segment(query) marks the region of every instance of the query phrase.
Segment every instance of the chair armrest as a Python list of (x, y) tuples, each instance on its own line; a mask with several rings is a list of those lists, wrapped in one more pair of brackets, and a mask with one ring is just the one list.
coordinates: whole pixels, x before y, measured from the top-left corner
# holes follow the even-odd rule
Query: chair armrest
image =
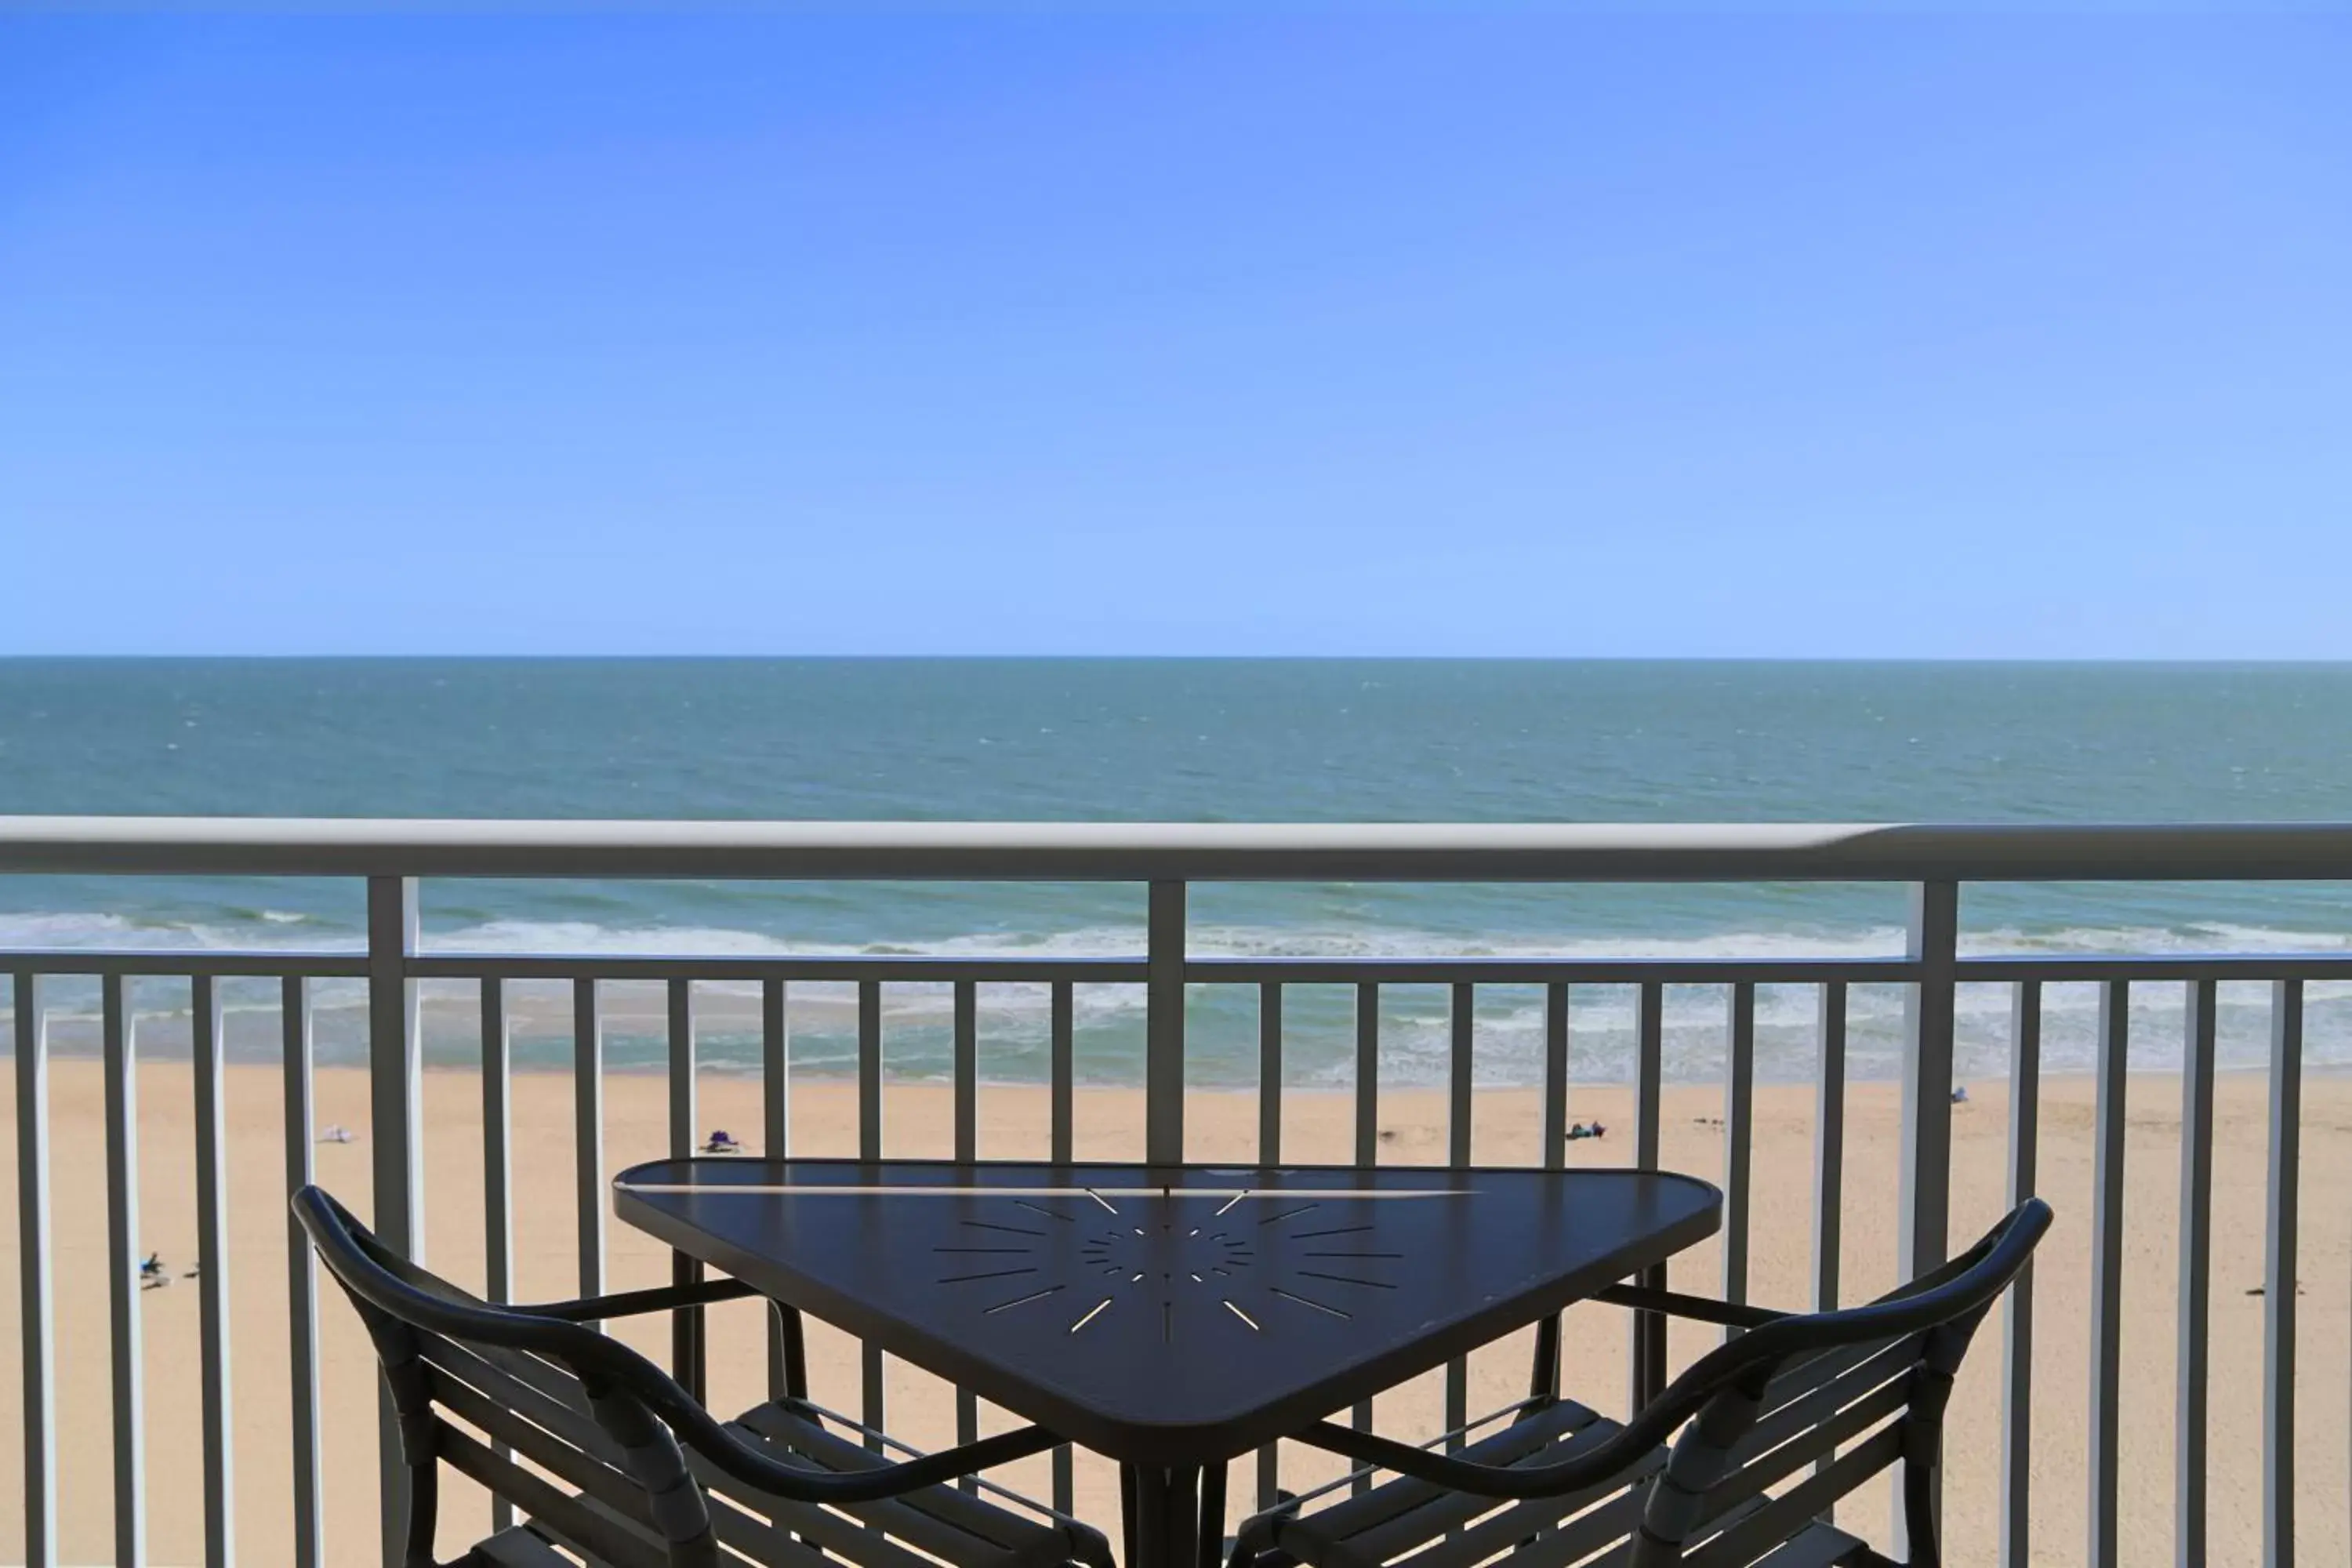
[(689, 1424), (672, 1423), (688, 1447), (742, 1485), (793, 1500), (824, 1504), (852, 1504), (896, 1498), (1026, 1458), (1055, 1446), (1062, 1439), (1044, 1427), (1032, 1426), (872, 1469), (839, 1472), (783, 1464), (756, 1452), (712, 1421), (707, 1432), (688, 1430)]
[(756, 1288), (735, 1279), (719, 1279), (685, 1286), (664, 1287), (551, 1303), (508, 1306), (501, 1310), (574, 1322), (596, 1321), (657, 1311), (677, 1310), (761, 1295)]
[(1298, 1441), (1451, 1490), (1496, 1499), (1522, 1500), (1558, 1495), (1603, 1483), (1630, 1469), (1637, 1460), (1655, 1447), (1655, 1440), (1630, 1426), (1581, 1454), (1546, 1464), (1497, 1466), (1443, 1457), (1392, 1439), (1324, 1421), (1296, 1435)]
[(1591, 1300), (1636, 1310), (1738, 1328), (1759, 1328), (1791, 1315), (1777, 1310), (1638, 1286), (1616, 1285), (1593, 1292)]
[[(877, 1449), (892, 1451), (910, 1458), (923, 1458), (927, 1451), (916, 1447), (886, 1431), (804, 1397), (787, 1396), (777, 1402), (789, 1408), (871, 1440)], [(972, 1477), (980, 1491), (991, 1493), (1055, 1523), (1099, 1533), (1085, 1521), (980, 1474)]]
[[(1529, 1397), (1488, 1412), (1419, 1443), (1416, 1447), (1430, 1451), (1454, 1440), (1463, 1439), (1479, 1428), (1505, 1419), (1517, 1417), (1537, 1407), (1553, 1403), (1544, 1397)], [(1290, 1494), (1249, 1520), (1298, 1512), (1316, 1500), (1347, 1487), (1383, 1467), (1371, 1463), (1363, 1463), (1337, 1478), (1302, 1492)]]

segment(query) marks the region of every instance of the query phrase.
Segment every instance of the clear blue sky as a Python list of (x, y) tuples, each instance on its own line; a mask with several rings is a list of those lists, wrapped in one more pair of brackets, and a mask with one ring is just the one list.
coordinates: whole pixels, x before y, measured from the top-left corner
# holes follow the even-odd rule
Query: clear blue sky
[(1223, 653), (2352, 658), (2352, 20), (2305, 18), (1717, 19), (964, 16), (866, 20), (733, 13), (704, 17), (0, 17), (0, 652)]

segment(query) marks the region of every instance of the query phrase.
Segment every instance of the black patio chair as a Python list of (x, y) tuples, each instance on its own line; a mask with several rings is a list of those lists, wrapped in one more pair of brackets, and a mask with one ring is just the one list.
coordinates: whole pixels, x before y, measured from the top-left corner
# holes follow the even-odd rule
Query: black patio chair
[(1891, 1561), (1828, 1521), (1832, 1504), (1877, 1474), (1900, 1464), (1910, 1568), (1938, 1568), (1934, 1502), (1945, 1406), (1969, 1340), (1995, 1300), (2024, 1267), (2053, 1218), (2047, 1204), (2029, 1199), (1962, 1255), (1885, 1298), (1853, 1309), (1801, 1316), (1633, 1287), (1613, 1288), (1600, 1298), (1633, 1309), (1717, 1323), (1737, 1331), (1622, 1426), (1570, 1399), (1539, 1396), (1511, 1408), (1512, 1424), (1450, 1456), (1431, 1450), (1470, 1428), (1420, 1448), (1326, 1421), (1299, 1437), (1397, 1479), (1333, 1501), (1345, 1479), (1246, 1520), (1234, 1538), (1229, 1568), (1376, 1568), (1409, 1555), (1412, 1568), (1464, 1568), (1508, 1553), (1511, 1568), (1893, 1568)]
[(589, 1325), (604, 1320), (756, 1296), (753, 1289), (730, 1279), (536, 1306), (491, 1306), (397, 1257), (321, 1189), (307, 1185), (291, 1199), (296, 1215), (370, 1331), (396, 1412), (409, 1490), (404, 1568), (435, 1568), (438, 1467), (444, 1462), (516, 1507), (525, 1521), (475, 1544), (452, 1568), (665, 1568), (759, 1564), (781, 1568), (924, 1568), (940, 1562), (969, 1568), (1113, 1568), (1105, 1538), (1086, 1525), (992, 1485), (992, 1501), (946, 1483), (1045, 1449), (1057, 1439), (1035, 1426), (892, 1464), (865, 1445), (874, 1435), (798, 1397), (778, 1398), (723, 1425), (653, 1363)]

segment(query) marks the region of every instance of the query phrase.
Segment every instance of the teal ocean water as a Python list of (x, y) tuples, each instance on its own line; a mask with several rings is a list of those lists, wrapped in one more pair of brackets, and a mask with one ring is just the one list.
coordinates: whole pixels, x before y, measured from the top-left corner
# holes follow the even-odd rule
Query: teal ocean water
[[(2273, 820), (2352, 817), (2352, 668), (1383, 661), (82, 661), (0, 660), (0, 812), (257, 815), (1294, 821)], [(1127, 952), (1141, 947), (1141, 890), (1127, 887), (434, 882), (425, 895), (429, 945), (562, 951)], [(1402, 888), (1202, 887), (1191, 910), (1195, 951), (1248, 953), (1841, 953), (1897, 951), (1902, 894), (1886, 887)], [(2338, 950), (2352, 934), (2343, 888), (2232, 885), (1970, 889), (1962, 913), (1972, 951)], [(0, 946), (352, 946), (361, 930), (356, 886), (294, 880), (0, 878)], [(1193, 1074), (1203, 1084), (1253, 1080), (1254, 994), (1210, 988), (1192, 1003)], [(1291, 1004), (1290, 1073), (1299, 1084), (1345, 1081), (1352, 1046), (1349, 993), (1302, 987)], [(1081, 1071), (1106, 1082), (1131, 1079), (1140, 1052), (1141, 996), (1108, 986), (1080, 996)], [(983, 994), (984, 1071), (1012, 1080), (1042, 1073), (1044, 993), (1009, 986)], [(1384, 1076), (1433, 1079), (1444, 1061), (1444, 993), (1400, 987), (1383, 1016)], [(1516, 1082), (1534, 1073), (1541, 998), (1498, 987), (1480, 996), (1480, 1076)], [(946, 996), (894, 987), (887, 1049), (892, 1071), (922, 1078), (944, 1070)], [(1572, 1007), (1579, 1076), (1610, 1077), (1622, 1066), (1629, 999), (1580, 987)], [(1796, 990), (1761, 998), (1760, 1060), (1767, 1074), (1801, 1077), (1811, 1065), (1812, 997)], [(815, 1072), (847, 1064), (846, 998), (815, 985), (795, 993), (794, 1058)], [(1721, 997), (1688, 987), (1670, 1007), (1670, 1069), (1687, 1078), (1717, 1070)], [(1964, 998), (1963, 1070), (1997, 1071), (2006, 999), (1991, 988)], [(1889, 1071), (1899, 996), (1856, 994), (1856, 1070)], [(2050, 1050), (2060, 1067), (2083, 1059), (2093, 998), (2063, 988), (2053, 994)], [(2154, 1067), (2177, 1058), (2177, 993), (2151, 986), (2135, 1057)], [(2321, 992), (2311, 1028), (2316, 1061), (2352, 1060), (2352, 1000)], [(569, 1016), (557, 994), (522, 998), (525, 1058), (558, 1057)], [(722, 1070), (752, 1054), (740, 1005), (713, 996), (706, 1052)], [(2260, 996), (2225, 995), (2225, 1058), (2259, 1058)], [(613, 1056), (623, 1064), (652, 1057), (646, 1010), (615, 990)], [(470, 1059), (472, 1027), (454, 994), (427, 1024), (436, 1057)], [(325, 1048), (359, 1048), (349, 996), (327, 995)], [(147, 986), (141, 1002), (169, 1018), (170, 988)]]

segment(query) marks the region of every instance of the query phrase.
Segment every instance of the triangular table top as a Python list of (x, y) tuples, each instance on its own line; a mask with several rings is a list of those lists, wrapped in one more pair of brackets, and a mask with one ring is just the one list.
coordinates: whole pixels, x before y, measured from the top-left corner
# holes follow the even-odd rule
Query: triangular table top
[(1675, 1173), (1600, 1170), (1238, 1168), (736, 1159), (656, 1161), (614, 1180), (616, 1214), (663, 1241), (1086, 1447), (1123, 1461), (1206, 1465), (1239, 1454), (1551, 1313), (1713, 1233), (1721, 1196), (1709, 1184)]

